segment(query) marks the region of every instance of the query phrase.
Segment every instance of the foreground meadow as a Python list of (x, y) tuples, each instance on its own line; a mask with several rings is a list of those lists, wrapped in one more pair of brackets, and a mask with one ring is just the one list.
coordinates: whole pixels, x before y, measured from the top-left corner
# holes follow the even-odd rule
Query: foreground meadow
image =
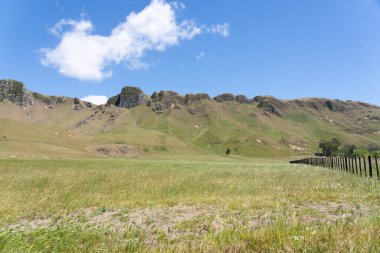
[(38, 252), (42, 251), (51, 252), (144, 251), (217, 251), (242, 252), (246, 251), (271, 252), (380, 252), (380, 182), (326, 169), (289, 164), (285, 161), (218, 159), (187, 159), (183, 160), (151, 159), (55, 160), (0, 160), (0, 252)]

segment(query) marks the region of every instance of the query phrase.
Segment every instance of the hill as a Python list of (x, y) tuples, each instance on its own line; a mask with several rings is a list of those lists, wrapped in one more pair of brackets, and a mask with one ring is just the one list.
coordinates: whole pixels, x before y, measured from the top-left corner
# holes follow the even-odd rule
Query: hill
[(172, 91), (154, 92), (150, 97), (137, 87), (124, 87), (120, 93), (110, 99), (106, 105), (97, 106), (79, 99), (57, 96), (47, 96), (27, 90), (22, 82), (11, 80), (0, 80), (0, 156), (30, 157), (34, 156), (55, 158), (60, 157), (86, 157), (119, 156), (129, 157), (216, 154), (223, 154), (228, 147), (242, 156), (259, 157), (275, 156), (280, 157), (307, 155), (317, 152), (318, 141), (323, 138), (337, 138), (344, 143), (352, 143), (362, 147), (371, 144), (380, 145), (380, 107), (362, 102), (334, 100), (321, 98), (307, 98), (291, 100), (283, 100), (268, 96), (258, 96), (252, 99), (243, 95), (223, 94), (212, 98), (207, 94), (187, 94), (182, 96)]

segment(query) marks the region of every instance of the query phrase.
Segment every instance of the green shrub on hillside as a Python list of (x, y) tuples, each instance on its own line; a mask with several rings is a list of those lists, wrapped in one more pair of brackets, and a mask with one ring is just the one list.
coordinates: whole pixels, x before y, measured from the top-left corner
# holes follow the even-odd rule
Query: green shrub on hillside
[(168, 148), (165, 146), (155, 146), (155, 150), (160, 151), (168, 151)]
[(369, 154), (368, 150), (364, 149), (362, 149), (358, 148), (354, 150), (353, 155), (356, 156), (365, 156)]

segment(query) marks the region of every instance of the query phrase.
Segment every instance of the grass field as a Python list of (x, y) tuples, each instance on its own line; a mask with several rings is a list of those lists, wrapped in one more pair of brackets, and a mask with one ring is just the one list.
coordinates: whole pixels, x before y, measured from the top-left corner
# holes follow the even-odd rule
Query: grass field
[(56, 252), (139, 251), (213, 251), (242, 252), (246, 251), (267, 252), (380, 252), (380, 182), (322, 168), (292, 165), (283, 160), (277, 161), (205, 157), (189, 157), (184, 160), (154, 159), (46, 160), (0, 159), (0, 252)]

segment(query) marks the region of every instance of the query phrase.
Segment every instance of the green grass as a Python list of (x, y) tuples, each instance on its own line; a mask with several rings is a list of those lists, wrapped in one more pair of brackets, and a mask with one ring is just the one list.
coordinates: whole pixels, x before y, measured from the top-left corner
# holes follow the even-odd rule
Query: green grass
[(309, 121), (309, 118), (307, 114), (305, 113), (300, 113), (294, 112), (296, 113), (289, 113), (286, 118), (287, 118), (293, 121), (300, 123), (305, 123)]
[(276, 161), (229, 158), (213, 156), (195, 156), (180, 160), (148, 159), (59, 160), (0, 160), (0, 252), (35, 252), (46, 251), (50, 252), (143, 251), (207, 251), (310, 252), (376, 252), (380, 250), (380, 182), (322, 168), (292, 165), (280, 160)]

